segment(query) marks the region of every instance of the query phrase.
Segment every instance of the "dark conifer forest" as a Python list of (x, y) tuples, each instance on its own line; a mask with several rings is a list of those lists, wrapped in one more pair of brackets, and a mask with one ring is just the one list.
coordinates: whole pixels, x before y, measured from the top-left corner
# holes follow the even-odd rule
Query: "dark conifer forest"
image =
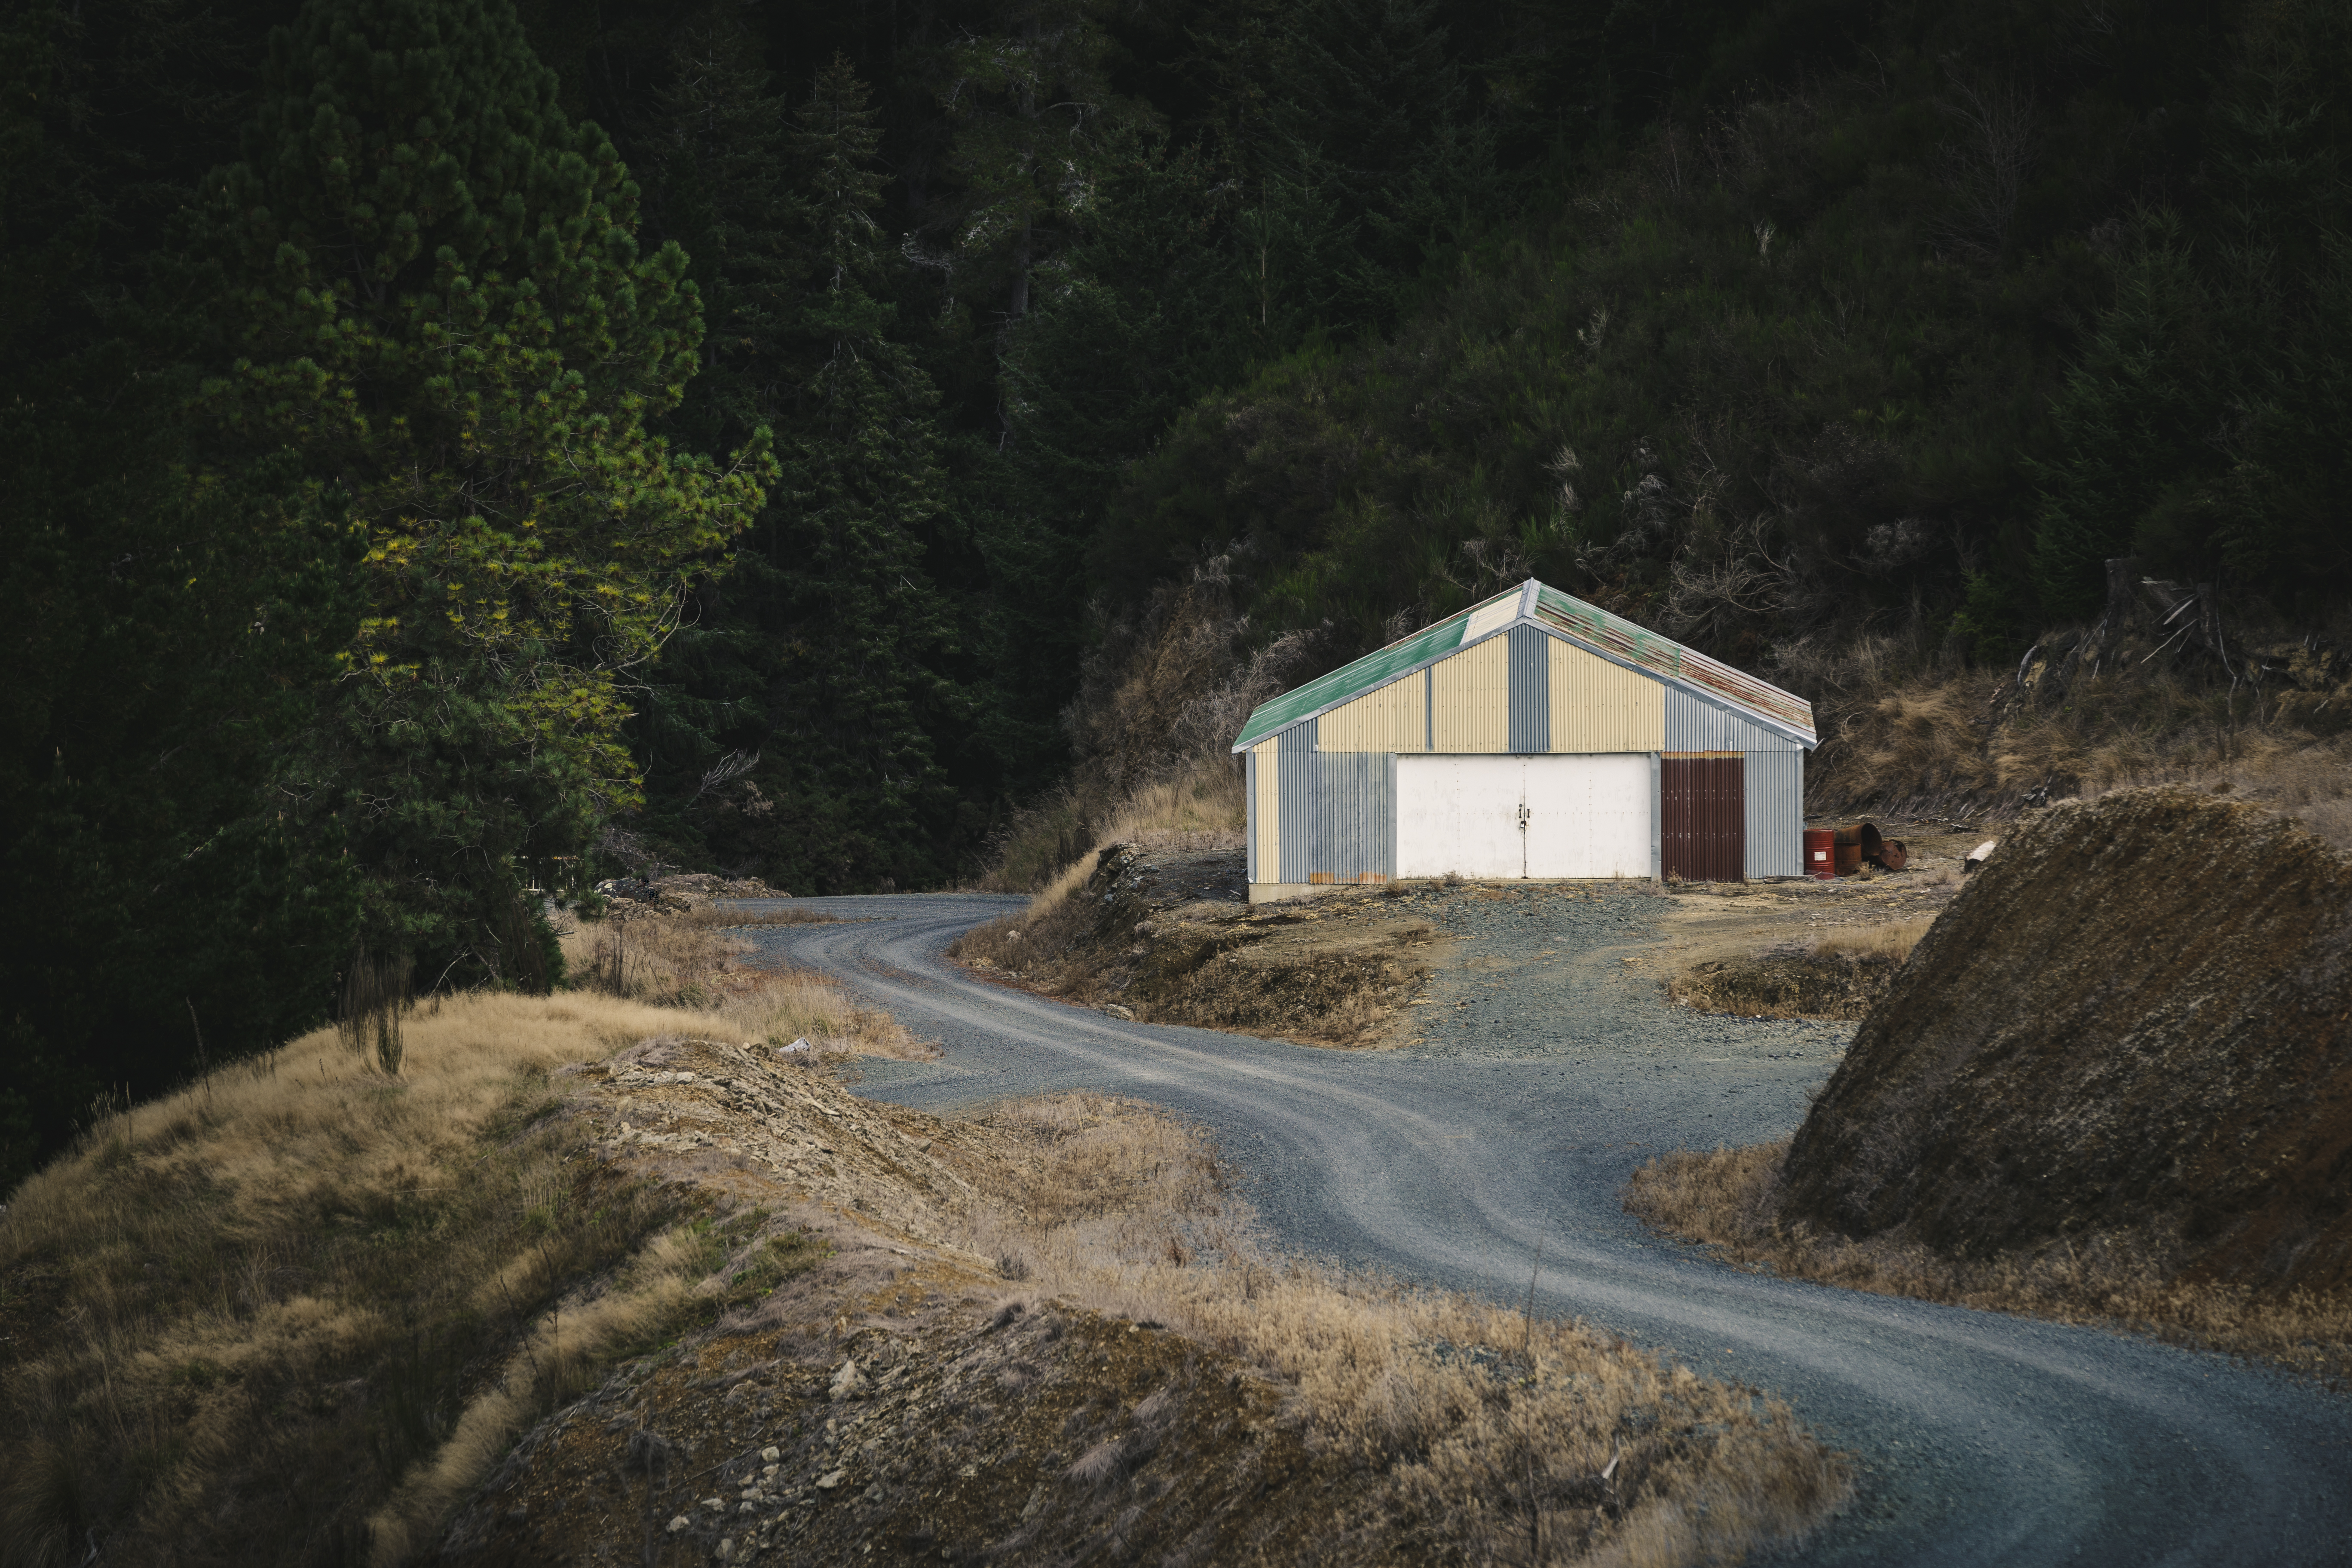
[(2106, 558), (2126, 555), (2283, 623), (2327, 623), (2352, 585), (2352, 13), (2336, 0), (1666, 0), (1639, 8), (1590, 0), (925, 0), (570, 5), (559, 0), (6, 0), (0, 22), (0, 582), (5, 588), (0, 1186), (56, 1148), (100, 1096), (147, 1094), (320, 1021), (364, 955), (398, 955), (425, 990), (561, 981), (543, 899), (647, 864), (755, 875), (800, 895), (942, 887), (974, 875), (1013, 817), (1102, 750), (1100, 695), (1184, 597), (1211, 605), (1231, 659), (1276, 645), (1310, 675), (1531, 574), (1804, 690), (1801, 658), (1898, 624), (1937, 659), (2011, 664), (2042, 629), (2098, 613)]

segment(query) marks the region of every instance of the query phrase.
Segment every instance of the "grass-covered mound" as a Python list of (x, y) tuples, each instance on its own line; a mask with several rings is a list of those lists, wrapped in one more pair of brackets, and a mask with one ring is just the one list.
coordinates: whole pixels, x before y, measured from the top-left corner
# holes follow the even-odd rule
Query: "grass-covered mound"
[(2335, 1290), (2352, 1281), (2352, 866), (2315, 837), (2260, 810), (2180, 790), (2160, 788), (2057, 805), (2023, 824), (1923, 939), (1792, 1143), (1783, 1177), (1782, 1213), (1853, 1237), (1900, 1229), (1938, 1249), (1971, 1255), (2045, 1244), (2076, 1234), (2135, 1230), (2160, 1242), (2183, 1274)]

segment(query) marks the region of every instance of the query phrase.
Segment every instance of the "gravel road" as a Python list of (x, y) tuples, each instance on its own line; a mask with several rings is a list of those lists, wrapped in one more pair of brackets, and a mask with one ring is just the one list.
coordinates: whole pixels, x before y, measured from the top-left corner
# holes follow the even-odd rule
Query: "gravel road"
[(859, 1092), (941, 1112), (1006, 1096), (1079, 1087), (1133, 1094), (1199, 1119), (1213, 1130), (1275, 1235), (1297, 1251), (1517, 1300), (1541, 1246), (1538, 1300), (1691, 1363), (1783, 1394), (1816, 1432), (1856, 1455), (1862, 1479), (1855, 1505), (1795, 1557), (1819, 1563), (2267, 1563), (2352, 1562), (2352, 1401), (2218, 1358), (2080, 1329), (1746, 1275), (1657, 1239), (1622, 1212), (1616, 1195), (1633, 1168), (1662, 1148), (1759, 1142), (1790, 1132), (1843, 1049), (1852, 1026), (1706, 1018), (1667, 1007), (1646, 964), (1660, 933), (1664, 901), (1643, 893), (1481, 900), (1465, 891), (1412, 908), (1456, 941), (1418, 1009), (1423, 1043), (1391, 1053), (1349, 1054), (1186, 1028), (1132, 1024), (974, 979), (939, 955), (958, 931), (1018, 906), (1019, 900), (926, 895), (794, 901), (860, 922), (746, 930), (767, 952), (831, 973), (946, 1049), (939, 1062), (877, 1065)]

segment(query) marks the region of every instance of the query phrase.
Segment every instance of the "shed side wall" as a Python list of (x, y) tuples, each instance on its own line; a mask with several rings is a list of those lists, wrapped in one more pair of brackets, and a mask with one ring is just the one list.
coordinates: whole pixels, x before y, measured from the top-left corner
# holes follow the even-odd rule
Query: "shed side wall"
[(1280, 825), (1274, 881), (1302, 884), (1309, 879), (1319, 833), (1314, 752), (1318, 721), (1310, 720), (1286, 727), (1274, 737), (1280, 773), (1277, 796)]
[(1802, 871), (1803, 750), (1750, 751), (1744, 757), (1745, 865), (1748, 878), (1801, 875)]
[(1444, 753), (1500, 753), (1509, 751), (1508, 697), (1508, 638), (1492, 637), (1433, 666), (1432, 750)]
[(1664, 750), (1663, 716), (1665, 689), (1659, 681), (1599, 658), (1559, 638), (1548, 637), (1549, 750), (1563, 752), (1634, 752)]
[(1426, 703), (1427, 682), (1419, 671), (1367, 693), (1323, 715), (1318, 721), (1318, 746), (1321, 751), (1342, 752), (1422, 752), (1426, 749), (1429, 729)]
[(1387, 881), (1394, 868), (1393, 753), (1355, 752), (1321, 752), (1311, 758), (1315, 779), (1317, 837), (1304, 881), (1346, 883)]
[(1274, 881), (1279, 866), (1280, 814), (1279, 807), (1279, 762), (1276, 738), (1269, 738), (1250, 748), (1250, 821), (1249, 825), (1250, 878), (1252, 881)]
[(1660, 749), (1670, 752), (1801, 752), (1801, 745), (1787, 737), (1739, 717), (1680, 689), (1657, 687), (1664, 696), (1664, 742)]

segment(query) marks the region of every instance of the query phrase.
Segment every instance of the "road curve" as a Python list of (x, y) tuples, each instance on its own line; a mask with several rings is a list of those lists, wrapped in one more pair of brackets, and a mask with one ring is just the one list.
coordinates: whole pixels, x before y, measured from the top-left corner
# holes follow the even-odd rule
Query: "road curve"
[(1020, 902), (966, 895), (795, 901), (855, 921), (750, 931), (769, 952), (831, 973), (947, 1051), (935, 1064), (883, 1064), (859, 1091), (940, 1111), (1011, 1095), (1080, 1087), (1133, 1094), (1201, 1120), (1214, 1131), (1276, 1238), (1299, 1251), (1517, 1300), (1541, 1246), (1538, 1302), (1786, 1397), (1816, 1433), (1855, 1454), (1863, 1479), (1854, 1507), (1795, 1556), (1817, 1563), (2211, 1564), (2352, 1563), (2352, 1401), (2231, 1361), (2086, 1330), (1746, 1275), (1659, 1241), (1622, 1214), (1615, 1196), (1630, 1171), (1659, 1147), (1776, 1138), (1792, 1129), (1829, 1064), (1820, 1050), (1713, 1071), (1696, 1068), (1708, 1036), (1630, 980), (1612, 1005), (1635, 1010), (1644, 1028), (1698, 1030), (1680, 1058), (1558, 1019), (1558, 1047), (1483, 1053), (1474, 1046), (1353, 1056), (1188, 1028), (1132, 1024), (974, 979), (940, 955), (955, 934)]

